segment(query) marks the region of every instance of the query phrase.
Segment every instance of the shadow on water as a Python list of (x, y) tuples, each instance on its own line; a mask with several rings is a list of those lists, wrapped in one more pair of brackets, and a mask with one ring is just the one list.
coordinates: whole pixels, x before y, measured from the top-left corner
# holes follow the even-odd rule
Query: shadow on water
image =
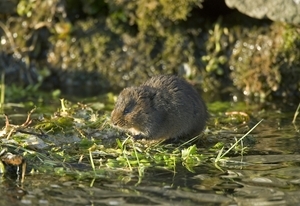
[[(249, 147), (247, 152), (243, 156), (239, 153), (223, 160), (216, 166), (213, 158), (209, 158), (191, 171), (180, 165), (176, 166), (176, 172), (148, 168), (142, 180), (138, 185), (138, 177), (131, 174), (121, 177), (129, 180), (120, 179), (106, 174), (93, 180), (85, 178), (76, 179), (68, 176), (57, 176), (49, 174), (28, 174), (23, 184), (14, 179), (2, 177), (0, 185), (1, 200), (0, 205), (98, 205), (297, 205), (300, 201), (300, 165), (299, 142), (300, 137), (299, 130), (299, 117), (295, 124), (291, 123), (294, 113), (283, 113), (265, 112), (255, 115), (256, 119), (265, 119), (252, 135), (255, 139), (255, 144)], [(215, 157), (217, 153), (209, 151), (205, 148), (199, 148), (205, 153), (210, 153), (210, 157)], [(236, 134), (233, 130), (231, 134), (223, 134), (222, 138), (231, 138)]]

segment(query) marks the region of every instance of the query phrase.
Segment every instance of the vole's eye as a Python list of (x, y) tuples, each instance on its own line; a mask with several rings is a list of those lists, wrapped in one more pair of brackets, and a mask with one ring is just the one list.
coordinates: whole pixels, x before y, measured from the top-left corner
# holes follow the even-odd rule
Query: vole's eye
[(125, 115), (131, 112), (132, 110), (132, 108), (128, 107), (126, 107), (123, 112), (124, 116)]
[(125, 108), (123, 112), (123, 114), (128, 114), (130, 112), (128, 108)]
[(125, 115), (131, 112), (134, 106), (134, 104), (132, 103), (128, 104), (124, 109), (123, 114)]

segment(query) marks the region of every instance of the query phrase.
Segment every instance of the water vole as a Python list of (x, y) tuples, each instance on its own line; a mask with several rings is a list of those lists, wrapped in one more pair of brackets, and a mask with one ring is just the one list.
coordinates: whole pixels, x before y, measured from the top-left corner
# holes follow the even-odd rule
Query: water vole
[(140, 86), (136, 87), (129, 87), (124, 89), (119, 95), (111, 116), (112, 123), (116, 126), (132, 133), (135, 138), (158, 139), (181, 138), (179, 137), (187, 138), (196, 136), (204, 129), (206, 121), (208, 117), (207, 109), (205, 103), (195, 89), (186, 81), (176, 76), (170, 75), (161, 75), (153, 77)]

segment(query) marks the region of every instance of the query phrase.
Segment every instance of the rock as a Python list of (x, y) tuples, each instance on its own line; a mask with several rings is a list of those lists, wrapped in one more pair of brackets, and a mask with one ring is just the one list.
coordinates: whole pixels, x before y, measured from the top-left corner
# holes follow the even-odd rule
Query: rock
[(235, 8), (241, 12), (251, 17), (260, 19), (267, 18), (276, 21), (285, 22), (291, 24), (300, 24), (300, 0), (254, 0), (250, 1), (244, 0), (245, 1), (237, 0), (225, 0), (227, 6), (231, 8)]

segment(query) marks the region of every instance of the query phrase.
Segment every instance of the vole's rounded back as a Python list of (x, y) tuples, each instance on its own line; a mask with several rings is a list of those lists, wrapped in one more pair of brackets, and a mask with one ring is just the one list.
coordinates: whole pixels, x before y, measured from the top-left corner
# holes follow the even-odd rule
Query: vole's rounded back
[(139, 87), (129, 87), (124, 89), (120, 94), (118, 98), (114, 109), (111, 116), (112, 123), (116, 126), (129, 131), (137, 138), (160, 139), (187, 137), (192, 137), (197, 135), (204, 129), (206, 121), (208, 117), (207, 109), (205, 103), (195, 89), (186, 81), (176, 76), (168, 75), (154, 76)]

